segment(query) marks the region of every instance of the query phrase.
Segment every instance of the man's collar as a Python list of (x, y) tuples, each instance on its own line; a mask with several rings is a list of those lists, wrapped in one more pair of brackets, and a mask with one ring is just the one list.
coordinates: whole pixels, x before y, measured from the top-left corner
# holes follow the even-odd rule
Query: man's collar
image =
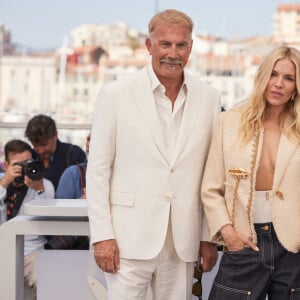
[[(152, 90), (153, 91), (155, 91), (157, 88), (162, 87), (164, 92), (165, 90), (165, 88), (161, 83), (157, 77), (157, 76), (154, 71), (151, 63), (150, 62), (147, 66), (147, 69), (149, 77)], [(185, 70), (184, 70), (183, 74), (184, 76), (184, 80), (182, 86), (184, 93), (187, 94), (188, 86), (186, 79), (187, 78)]]

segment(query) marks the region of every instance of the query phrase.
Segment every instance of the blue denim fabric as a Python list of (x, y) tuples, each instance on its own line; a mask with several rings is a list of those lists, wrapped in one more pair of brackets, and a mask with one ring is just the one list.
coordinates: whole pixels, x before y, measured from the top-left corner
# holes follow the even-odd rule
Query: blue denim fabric
[(300, 253), (295, 254), (287, 251), (281, 245), (276, 236), (272, 223), (265, 223), (263, 224), (255, 224), (255, 228), (258, 238), (258, 246), (261, 251), (257, 252), (249, 248), (244, 248), (238, 251), (229, 251), (225, 252), (221, 260), (218, 272), (215, 278), (212, 289), (208, 300), (265, 300), (268, 294), (268, 300), (300, 300)]

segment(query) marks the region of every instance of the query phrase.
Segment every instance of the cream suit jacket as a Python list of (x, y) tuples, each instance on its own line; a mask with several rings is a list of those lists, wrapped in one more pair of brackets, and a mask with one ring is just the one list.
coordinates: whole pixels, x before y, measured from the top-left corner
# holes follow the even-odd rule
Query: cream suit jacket
[[(173, 160), (168, 162), (166, 146), (164, 142), (155, 102), (146, 67), (131, 77), (113, 82), (103, 87), (98, 96), (92, 128), (87, 175), (87, 192), (89, 221), (92, 243), (103, 240), (116, 239), (120, 250), (120, 257), (130, 259), (150, 259), (156, 256), (163, 246), (170, 216), (172, 224), (174, 243), (179, 257), (185, 261), (195, 261), (198, 254), (200, 239), (209, 239), (208, 227), (202, 224), (203, 216), (202, 203), (200, 197), (200, 186), (212, 133), (212, 128), (216, 115), (220, 111), (219, 94), (215, 89), (186, 74), (187, 94), (181, 126), (178, 136)], [(205, 236), (201, 235), (205, 230)]]
[[(241, 148), (237, 141), (237, 133), (241, 115), (237, 108), (230, 111), (221, 113), (219, 117), (215, 128), (202, 186), (202, 199), (211, 233), (211, 237), (215, 242), (220, 238), (219, 231), (221, 227), (232, 222), (232, 212), (235, 189), (237, 193), (237, 200), (235, 212), (235, 227), (237, 231), (248, 237), (252, 236), (255, 242), (256, 238), (253, 223), (253, 201), (255, 201), (255, 189), (256, 175), (258, 168), (261, 154), (263, 138), (263, 130), (249, 143), (245, 147)], [(300, 251), (300, 149), (299, 144), (291, 142), (283, 135), (281, 135), (277, 156), (272, 190), (268, 192), (271, 210), (272, 220), (277, 236), (283, 247), (292, 252), (296, 253)], [(237, 177), (232, 174), (232, 170), (239, 170), (245, 171), (247, 175), (240, 179), (237, 190)]]

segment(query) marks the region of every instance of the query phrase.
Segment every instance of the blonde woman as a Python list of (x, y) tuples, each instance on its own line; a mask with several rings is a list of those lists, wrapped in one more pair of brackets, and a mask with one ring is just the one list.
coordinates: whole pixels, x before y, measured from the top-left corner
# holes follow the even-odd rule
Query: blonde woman
[(211, 234), (212, 241), (224, 244), (224, 254), (210, 294), (210, 299), (217, 300), (249, 299), (264, 300), (268, 294), (268, 300), (300, 299), (300, 130), (300, 52), (291, 47), (278, 47), (268, 54), (259, 69), (255, 79), (253, 91), (247, 100), (240, 105), (220, 115), (216, 124), (202, 186), (202, 198)]

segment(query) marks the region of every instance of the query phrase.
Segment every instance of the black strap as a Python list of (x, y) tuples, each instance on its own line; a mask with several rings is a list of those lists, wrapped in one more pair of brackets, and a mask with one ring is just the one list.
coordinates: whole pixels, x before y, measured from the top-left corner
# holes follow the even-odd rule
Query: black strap
[(71, 165), (71, 163), (72, 159), (71, 161), (72, 152), (73, 144), (71, 144), (68, 149), (67, 152), (66, 160), (67, 164), (67, 167)]
[(25, 197), (27, 192), (28, 188), (26, 185), (22, 185), (18, 187), (14, 186), (13, 184), (9, 184), (7, 188), (7, 195), (5, 200), (3, 201), (6, 203), (7, 209), (7, 218), (8, 220), (16, 216), (18, 213)]

